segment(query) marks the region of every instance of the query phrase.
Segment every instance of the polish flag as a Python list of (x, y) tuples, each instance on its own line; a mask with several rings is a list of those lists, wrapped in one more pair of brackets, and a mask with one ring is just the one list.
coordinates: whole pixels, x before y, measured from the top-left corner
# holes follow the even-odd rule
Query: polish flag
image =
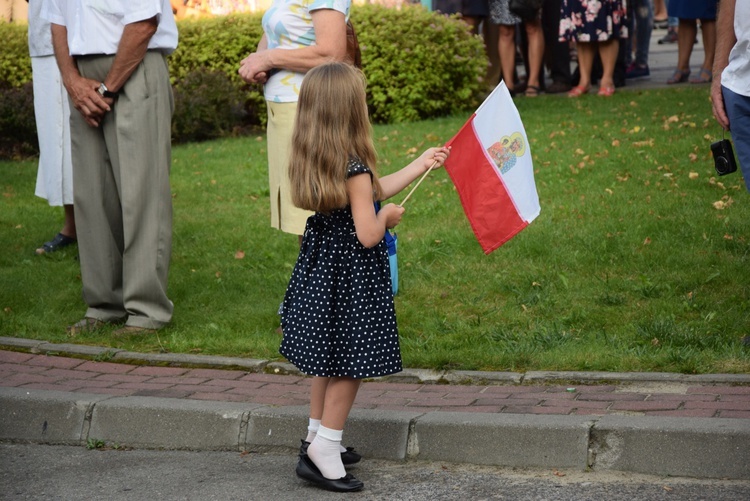
[(505, 84), (501, 82), (454, 137), (445, 146), (452, 146), (450, 157), (446, 160), (445, 167), (457, 190), (466, 215), (485, 254), (490, 253), (505, 243), (523, 229), (540, 214), (540, 206), (535, 184), (530, 148), (521, 119)]

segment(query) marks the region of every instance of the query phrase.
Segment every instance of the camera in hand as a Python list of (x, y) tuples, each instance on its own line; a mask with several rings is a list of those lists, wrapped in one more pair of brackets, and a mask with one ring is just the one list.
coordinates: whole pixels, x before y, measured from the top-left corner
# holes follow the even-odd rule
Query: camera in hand
[(737, 167), (731, 142), (728, 138), (715, 142), (711, 144), (711, 149), (717, 174), (721, 176), (737, 171)]

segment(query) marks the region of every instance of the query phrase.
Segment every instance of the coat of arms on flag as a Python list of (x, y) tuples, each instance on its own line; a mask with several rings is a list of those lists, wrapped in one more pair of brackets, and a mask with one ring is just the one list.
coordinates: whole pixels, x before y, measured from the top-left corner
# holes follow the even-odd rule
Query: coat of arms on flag
[(535, 184), (530, 147), (520, 116), (505, 85), (501, 82), (454, 137), (445, 145), (452, 147), (451, 154), (444, 166), (456, 187), (466, 215), (483, 250), (487, 254), (501, 246), (524, 228), (540, 214), (540, 206)]

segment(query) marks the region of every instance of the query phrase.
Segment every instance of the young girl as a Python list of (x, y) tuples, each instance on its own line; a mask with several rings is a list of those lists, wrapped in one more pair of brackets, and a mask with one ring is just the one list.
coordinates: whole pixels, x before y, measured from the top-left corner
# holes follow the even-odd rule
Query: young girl
[(343, 429), (362, 379), (392, 374), (402, 370), (387, 251), (384, 239), (385, 232), (400, 222), (405, 209), (390, 203), (376, 213), (374, 202), (392, 197), (432, 166), (442, 166), (449, 154), (448, 148), (430, 148), (417, 159), (396, 173), (378, 179), (375, 170), (375, 155), (367, 109), (364, 76), (360, 71), (345, 63), (330, 63), (309, 70), (301, 85), (289, 167), (293, 203), (298, 207), (316, 212), (307, 222), (297, 262), (285, 295), (282, 314), (283, 338), (279, 352), (304, 373), (313, 376), (308, 433), (296, 471), (297, 475), (327, 489), (337, 491), (358, 491), (364, 484), (345, 471), (344, 465), (359, 461), (359, 455), (340, 446)]

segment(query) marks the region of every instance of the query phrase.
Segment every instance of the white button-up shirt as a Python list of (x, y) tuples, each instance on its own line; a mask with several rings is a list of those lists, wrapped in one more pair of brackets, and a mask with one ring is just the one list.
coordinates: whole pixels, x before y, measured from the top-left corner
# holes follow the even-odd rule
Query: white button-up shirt
[(111, 55), (116, 53), (125, 25), (157, 17), (158, 29), (149, 42), (148, 48), (160, 50), (166, 54), (171, 53), (177, 46), (178, 35), (176, 25), (169, 0), (49, 0), (42, 8), (41, 16), (49, 22), (67, 27), (68, 44), (71, 56), (103, 54)]
[(54, 52), (51, 39), (50, 24), (40, 17), (43, 4), (49, 0), (30, 0), (28, 10), (28, 39), (30, 56), (34, 57), (53, 56)]

